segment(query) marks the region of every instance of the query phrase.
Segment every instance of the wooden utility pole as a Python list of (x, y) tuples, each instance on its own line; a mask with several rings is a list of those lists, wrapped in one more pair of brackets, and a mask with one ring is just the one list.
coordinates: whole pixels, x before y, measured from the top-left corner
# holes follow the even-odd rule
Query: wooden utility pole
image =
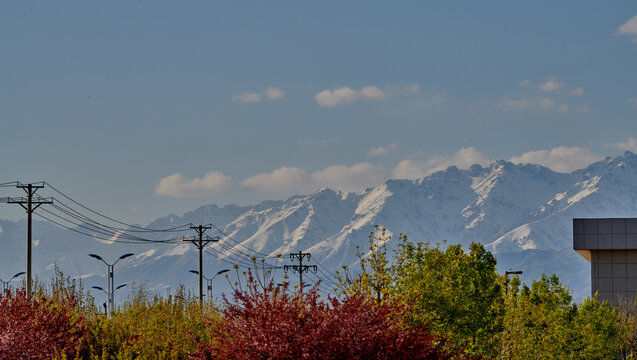
[(198, 235), (198, 239), (182, 239), (185, 241), (191, 242), (198, 248), (199, 252), (199, 269), (198, 273), (199, 277), (199, 296), (200, 306), (203, 302), (203, 276), (202, 253), (204, 248), (209, 242), (214, 241), (214, 242), (219, 241), (219, 237), (210, 238), (208, 236), (206, 240), (203, 239), (203, 235), (206, 230), (211, 229), (211, 225), (201, 225), (197, 226), (191, 225), (190, 229), (195, 229)]
[(26, 270), (27, 296), (31, 298), (32, 292), (32, 214), (37, 208), (43, 204), (53, 204), (52, 198), (34, 197), (36, 191), (39, 189), (44, 187), (44, 183), (39, 183), (39, 185), (31, 184), (26, 184), (17, 183), (16, 188), (22, 188), (26, 193), (28, 197), (18, 197), (14, 198), (10, 197), (5, 199), (7, 203), (14, 204), (18, 204), (26, 210), (27, 216), (27, 259)]

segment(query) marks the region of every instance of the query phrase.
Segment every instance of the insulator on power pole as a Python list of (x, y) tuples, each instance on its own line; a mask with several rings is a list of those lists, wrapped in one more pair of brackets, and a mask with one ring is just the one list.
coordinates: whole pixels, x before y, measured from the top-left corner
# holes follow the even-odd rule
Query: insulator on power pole
[(198, 239), (190, 239), (184, 238), (183, 241), (187, 241), (192, 243), (196, 246), (199, 251), (199, 268), (198, 272), (199, 276), (199, 298), (200, 306), (203, 302), (203, 272), (202, 257), (202, 253), (206, 245), (211, 242), (217, 242), (221, 239), (217, 236), (212, 238), (208, 237), (204, 241), (203, 235), (206, 230), (211, 229), (211, 225), (203, 225), (195, 226), (191, 225), (189, 229), (194, 229), (198, 235)]
[(32, 213), (39, 207), (44, 204), (52, 204), (53, 202), (52, 198), (43, 198), (39, 196), (34, 196), (37, 190), (44, 187), (44, 182), (36, 184), (31, 183), (27, 184), (18, 183), (16, 185), (17, 188), (22, 188), (26, 193), (28, 197), (9, 197), (0, 199), (0, 202), (4, 202), (12, 204), (18, 204), (26, 210), (27, 216), (27, 255), (26, 274), (27, 296), (31, 298), (32, 290), (32, 239)]
[(317, 265), (303, 265), (303, 259), (306, 258), (309, 260), (311, 259), (311, 253), (303, 253), (300, 251), (297, 253), (290, 253), (290, 260), (298, 259), (299, 263), (298, 265), (284, 265), (284, 271), (287, 272), (289, 268), (294, 271), (299, 273), (299, 286), (300, 292), (302, 295), (304, 286), (303, 279), (303, 272), (308, 272), (311, 268), (316, 274), (317, 270)]

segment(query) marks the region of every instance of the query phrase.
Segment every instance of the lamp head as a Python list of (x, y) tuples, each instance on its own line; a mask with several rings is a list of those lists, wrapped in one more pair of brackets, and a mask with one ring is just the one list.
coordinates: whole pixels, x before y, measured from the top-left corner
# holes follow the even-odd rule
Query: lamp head
[(195, 270), (192, 270), (188, 271), (194, 274), (197, 274), (198, 276), (199, 272)]
[(98, 286), (92, 286), (92, 288), (103, 291), (106, 291), (104, 289)]
[(123, 259), (134, 255), (134, 253), (128, 253), (126, 254), (125, 254), (119, 257), (119, 259)]
[(99, 260), (104, 261), (99, 255), (95, 254), (87, 254), (91, 257), (95, 258)]
[(229, 269), (224, 269), (219, 271), (218, 270), (217, 275), (230, 271)]
[(22, 275), (26, 273), (24, 272), (18, 272), (20, 273), (16, 273), (13, 277), (14, 278)]
[(123, 284), (118, 286), (114, 289), (117, 290), (126, 286), (128, 284)]

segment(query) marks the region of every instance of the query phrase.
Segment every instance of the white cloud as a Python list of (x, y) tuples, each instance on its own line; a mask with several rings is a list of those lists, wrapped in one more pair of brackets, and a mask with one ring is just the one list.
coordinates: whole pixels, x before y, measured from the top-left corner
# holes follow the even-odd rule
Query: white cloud
[(232, 98), (233, 101), (244, 103), (254, 103), (261, 102), (265, 98), (269, 100), (274, 100), (282, 98), (285, 95), (283, 91), (276, 87), (272, 86), (261, 92), (245, 92), (238, 95)]
[(538, 98), (539, 107), (541, 110), (545, 110), (553, 108), (555, 105), (553, 100), (549, 98)]
[(326, 89), (314, 95), (315, 100), (320, 106), (327, 107), (334, 107), (360, 101), (378, 101), (387, 99), (395, 95), (408, 95), (418, 91), (418, 84), (403, 87), (391, 86), (384, 90), (377, 86), (365, 86), (359, 90), (355, 90), (347, 86), (331, 90), (330, 89)]
[(610, 147), (622, 150), (627, 150), (632, 152), (637, 153), (637, 138), (631, 137), (629, 137), (626, 141), (615, 143), (617, 144), (606, 145)]
[(538, 97), (537, 100), (525, 99), (509, 99), (504, 102), (505, 106), (515, 111), (527, 109), (552, 110), (564, 113), (568, 111), (570, 107), (566, 104), (557, 105), (553, 99), (544, 97)]
[(510, 161), (517, 164), (526, 163), (538, 164), (549, 168), (555, 171), (560, 172), (568, 173), (578, 169), (584, 168), (592, 163), (603, 159), (603, 157), (590, 151), (591, 150), (585, 148), (561, 146), (550, 150), (529, 151), (517, 157), (510, 158)]
[(617, 34), (620, 35), (627, 35), (632, 36), (632, 42), (636, 42), (637, 44), (637, 15), (635, 15), (624, 24), (620, 26), (617, 30)]
[(375, 186), (379, 184), (385, 180), (385, 170), (380, 166), (367, 163), (360, 163), (352, 166), (336, 165), (338, 166), (331, 166), (323, 170), (313, 172), (311, 176), (312, 181), (319, 187), (327, 186), (333, 189), (337, 189), (347, 191), (361, 191), (368, 187)]
[(577, 109), (578, 112), (583, 113), (588, 113), (589, 111), (589, 107), (588, 105), (584, 105), (578, 108)]
[(425, 161), (403, 160), (392, 170), (391, 177), (398, 179), (418, 179), (453, 165), (462, 169), (467, 169), (474, 164), (479, 164), (485, 166), (493, 162), (489, 157), (472, 147), (461, 149), (451, 156), (441, 156), (433, 157)]
[(261, 173), (245, 179), (242, 183), (242, 186), (247, 187), (266, 192), (269, 191), (279, 191), (287, 189), (296, 189), (302, 186), (302, 184), (307, 184), (309, 180), (309, 174), (303, 169), (296, 167), (282, 167), (270, 173)]
[(271, 100), (274, 100), (282, 98), (284, 96), (284, 92), (278, 88), (276, 87), (270, 87), (266, 89), (264, 93), (267, 98)]
[(0, 234), (3, 233), (3, 230), (1, 226), (0, 227)]
[(326, 89), (316, 94), (315, 97), (316, 102), (321, 106), (328, 107), (334, 107), (362, 100), (376, 100), (385, 98), (385, 94), (379, 88), (375, 87), (375, 91), (369, 89), (374, 87), (366, 87), (368, 93), (372, 92), (376, 94), (376, 98), (366, 98), (362, 90), (358, 91), (352, 89), (348, 87), (343, 87), (333, 90)]
[(584, 89), (580, 87), (574, 87), (570, 92), (571, 95), (575, 95), (579, 96), (584, 94)]
[(524, 80), (518, 84), (519, 86), (526, 87), (530, 86), (531, 84), (530, 80)]
[(191, 180), (187, 180), (179, 173), (175, 173), (161, 179), (155, 189), (155, 194), (164, 196), (179, 197), (190, 197), (209, 196), (224, 193), (231, 187), (231, 178), (219, 172), (213, 171), (208, 173), (202, 178), (195, 177)]
[(409, 95), (418, 92), (419, 88), (419, 85), (417, 84), (413, 84), (400, 88), (398, 88), (396, 92), (401, 95)]
[(547, 81), (540, 85), (539, 89), (544, 92), (550, 92), (558, 90), (564, 86), (565, 84), (556, 80), (552, 78), (551, 78), (547, 80)]
[(306, 170), (296, 167), (283, 167), (275, 170), (270, 173), (263, 173), (255, 175), (246, 179), (242, 182), (242, 186), (254, 189), (263, 192), (291, 193), (298, 192), (309, 192), (324, 187), (345, 191), (361, 191), (368, 187), (377, 185), (385, 179), (385, 174), (384, 169), (380, 166), (367, 163), (360, 163), (352, 166), (337, 165), (328, 167), (322, 170), (315, 171), (310, 174)]
[(433, 105), (434, 104), (438, 104), (443, 102), (446, 97), (446, 93), (442, 92), (444, 93), (439, 93), (434, 96), (432, 100)]
[(253, 93), (245, 92), (232, 98), (233, 101), (244, 103), (253, 103), (260, 102), (262, 99), (261, 95), (257, 93)]
[(626, 101), (630, 104), (632, 104), (632, 105), (637, 107), (637, 98), (630, 98)]
[(368, 151), (367, 155), (374, 156), (383, 155), (388, 153), (396, 149), (397, 145), (397, 144), (393, 142), (385, 146), (381, 146), (373, 148)]

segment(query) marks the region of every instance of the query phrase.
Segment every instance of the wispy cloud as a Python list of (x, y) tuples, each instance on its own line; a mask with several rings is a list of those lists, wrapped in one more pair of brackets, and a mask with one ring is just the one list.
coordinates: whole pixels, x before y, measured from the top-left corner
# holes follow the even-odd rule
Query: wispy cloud
[(633, 98), (630, 98), (626, 101), (630, 104), (636, 107), (637, 107), (637, 97)]
[(276, 87), (268, 87), (267, 89), (261, 92), (245, 92), (233, 97), (232, 100), (237, 102), (246, 103), (254, 103), (261, 102), (263, 99), (274, 100), (282, 98), (285, 95), (283, 91)]
[(539, 89), (543, 92), (551, 92), (556, 91), (562, 88), (565, 84), (554, 79), (554, 78), (550, 78), (540, 85)]
[(550, 98), (544, 97), (539, 97), (536, 99), (530, 99), (526, 98), (518, 99), (508, 99), (504, 101), (505, 106), (510, 109), (516, 111), (527, 109), (536, 109), (548, 111), (556, 111), (561, 113), (565, 113), (570, 109), (569, 105), (564, 103), (560, 104), (556, 104), (554, 100)]
[(548, 77), (542, 82), (536, 85), (530, 80), (523, 80), (518, 85), (528, 90), (524, 90), (525, 95), (515, 99), (503, 99), (501, 103), (505, 107), (515, 111), (526, 110), (535, 110), (554, 111), (562, 113), (567, 113), (572, 107), (580, 112), (587, 112), (589, 106), (580, 104), (568, 104), (574, 100), (568, 97), (568, 95), (575, 96), (580, 96), (584, 95), (585, 91), (581, 86), (570, 86), (566, 83), (553, 77)]
[(625, 23), (618, 28), (617, 30), (617, 34), (620, 35), (627, 35), (632, 37), (631, 41), (635, 43), (637, 43), (637, 15), (635, 15)]
[(397, 144), (394, 142), (391, 143), (385, 146), (380, 146), (370, 149), (367, 153), (367, 155), (372, 156), (376, 156), (388, 154), (397, 148)]
[(432, 104), (437, 104), (441, 103), (445, 100), (446, 96), (446, 93), (442, 92), (443, 93), (437, 93), (432, 99)]
[(391, 171), (391, 177), (398, 179), (418, 179), (431, 174), (437, 171), (445, 169), (452, 165), (462, 169), (467, 169), (474, 164), (479, 164), (485, 166), (493, 162), (488, 156), (480, 152), (473, 147), (459, 149), (455, 154), (448, 156), (436, 156), (424, 161), (408, 160), (403, 160)]
[(575, 87), (569, 92), (572, 96), (573, 95), (579, 96), (584, 94), (584, 89), (580, 87)]
[(185, 179), (180, 173), (175, 173), (161, 179), (155, 189), (155, 194), (164, 196), (177, 197), (193, 197), (217, 195), (228, 191), (231, 187), (231, 178), (220, 172), (213, 171), (208, 173), (202, 178), (196, 177), (190, 180)]
[(318, 105), (324, 107), (335, 107), (360, 101), (378, 101), (386, 99), (396, 95), (408, 95), (418, 91), (418, 85), (415, 84), (404, 87), (389, 86), (383, 89), (377, 86), (365, 86), (359, 90), (355, 90), (347, 86), (334, 89), (326, 89), (314, 95), (314, 98)]
[(270, 87), (266, 89), (264, 93), (267, 98), (271, 100), (274, 100), (282, 98), (284, 96), (284, 92), (278, 88), (276, 87)]
[(631, 137), (630, 136), (627, 140), (618, 142), (614, 144), (608, 144), (605, 146), (609, 147), (614, 148), (621, 150), (625, 150), (637, 153), (637, 138)]
[(233, 101), (244, 103), (254, 103), (262, 101), (262, 97), (261, 94), (257, 93), (244, 92), (232, 98)]
[(517, 164), (524, 163), (529, 163), (541, 165), (549, 168), (555, 171), (568, 173), (585, 167), (604, 158), (600, 155), (593, 153), (588, 148), (561, 146), (550, 150), (529, 151), (519, 156), (511, 158), (510, 161)]
[(533, 103), (531, 100), (527, 99), (509, 99), (505, 100), (505, 105), (509, 108), (515, 110), (519, 110), (529, 108)]
[(368, 187), (377, 185), (385, 179), (385, 171), (381, 166), (368, 163), (361, 163), (350, 166), (342, 165), (331, 166), (322, 170), (318, 170), (311, 173), (301, 168), (295, 167), (282, 167), (269, 173), (261, 173), (245, 179), (242, 183), (242, 186), (262, 192), (284, 193), (289, 194), (297, 192), (309, 192), (324, 187), (345, 191), (361, 191)]

